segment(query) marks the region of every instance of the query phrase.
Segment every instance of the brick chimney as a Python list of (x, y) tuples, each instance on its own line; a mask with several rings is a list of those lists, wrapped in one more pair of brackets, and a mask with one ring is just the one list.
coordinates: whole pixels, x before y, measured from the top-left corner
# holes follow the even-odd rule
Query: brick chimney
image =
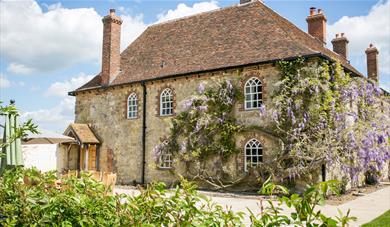
[(106, 86), (110, 84), (115, 77), (116, 77), (120, 70), (120, 38), (122, 19), (115, 14), (115, 9), (110, 9), (110, 14), (106, 16), (102, 19), (103, 25), (103, 36), (102, 59), (101, 85)]
[(326, 24), (327, 20), (321, 9), (316, 10), (316, 8), (311, 6), (310, 10), (310, 14), (306, 19), (306, 20), (308, 24), (308, 33), (314, 37), (315, 37), (321, 41), (325, 44), (326, 44)]
[(344, 35), (344, 33), (340, 33), (342, 34), (336, 34), (336, 37), (331, 41), (333, 46), (333, 51), (342, 56), (346, 59), (348, 59), (348, 45), (349, 41)]
[(367, 74), (368, 78), (372, 80), (377, 82), (379, 81), (378, 66), (378, 55), (379, 53), (376, 47), (373, 46), (373, 44), (370, 44), (368, 48), (367, 48), (365, 52), (367, 57)]

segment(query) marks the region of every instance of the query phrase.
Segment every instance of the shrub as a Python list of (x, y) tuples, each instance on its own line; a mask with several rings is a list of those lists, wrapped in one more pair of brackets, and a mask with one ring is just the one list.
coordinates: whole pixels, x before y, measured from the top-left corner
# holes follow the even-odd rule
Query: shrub
[[(338, 193), (337, 187), (338, 181), (328, 181), (319, 183), (313, 186), (309, 186), (303, 193), (302, 195), (296, 194), (292, 194), (288, 196), (283, 196), (279, 198), (276, 207), (274, 202), (268, 201), (269, 206), (264, 209), (259, 216), (252, 213), (250, 217), (253, 225), (261, 227), (264, 226), (341, 226), (348, 226), (348, 223), (352, 220), (356, 220), (356, 217), (350, 217), (348, 212), (346, 216), (343, 216), (339, 209), (339, 215), (336, 219), (323, 215), (320, 210), (316, 210), (317, 205), (325, 204), (324, 203), (328, 192)], [(285, 187), (273, 184), (269, 178), (263, 185), (259, 193), (271, 195), (275, 193), (283, 193), (287, 195), (289, 192)], [(294, 210), (288, 215), (283, 215), (283, 210), (279, 207), (283, 204)]]
[(56, 178), (54, 172), (43, 174), (35, 169), (17, 169), (6, 171), (0, 179), (0, 226), (28, 226), (32, 225), (41, 226), (139, 226), (143, 225), (164, 226), (170, 226), (174, 225), (181, 226), (241, 226), (242, 213), (234, 213), (210, 202), (207, 198), (198, 194), (195, 185), (184, 180), (181, 183), (181, 187), (177, 187), (172, 191), (167, 191), (164, 183), (152, 183), (138, 196), (117, 195), (113, 196), (107, 195), (104, 186), (86, 174), (82, 174), (80, 178), (71, 177), (63, 180), (60, 190), (55, 185)]
[[(208, 198), (198, 193), (194, 184), (182, 179), (181, 184), (173, 190), (167, 190), (164, 183), (152, 183), (145, 189), (140, 188), (140, 196), (129, 196), (125, 194), (110, 196), (101, 182), (97, 182), (87, 174), (82, 174), (80, 178), (71, 177), (63, 180), (60, 188), (56, 187), (56, 178), (54, 172), (42, 173), (35, 169), (27, 169), (17, 168), (12, 170), (7, 170), (0, 179), (0, 226), (243, 226), (243, 212), (236, 213), (211, 202)], [(263, 210), (260, 216), (253, 214), (251, 216), (252, 226), (284, 226), (288, 225), (297, 226), (346, 226), (348, 222), (354, 218), (347, 216), (341, 216), (335, 219), (327, 217), (320, 212), (315, 210), (316, 206), (324, 202), (327, 191), (334, 188), (335, 182), (325, 182), (308, 188), (302, 195), (294, 194), (288, 197), (284, 196), (278, 199), (279, 203), (295, 209), (290, 215), (283, 215), (281, 208), (269, 201), (270, 206)], [(267, 180), (262, 188), (261, 193), (271, 195), (275, 193), (284, 194), (288, 193), (286, 188), (274, 184)]]

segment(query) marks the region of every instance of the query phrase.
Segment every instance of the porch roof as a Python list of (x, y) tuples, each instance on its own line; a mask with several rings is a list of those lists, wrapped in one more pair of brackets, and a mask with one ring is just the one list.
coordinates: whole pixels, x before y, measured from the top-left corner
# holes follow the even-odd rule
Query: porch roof
[(73, 123), (68, 126), (69, 127), (65, 130), (64, 135), (65, 135), (73, 137), (77, 140), (82, 144), (100, 144), (100, 142), (91, 128), (88, 124)]

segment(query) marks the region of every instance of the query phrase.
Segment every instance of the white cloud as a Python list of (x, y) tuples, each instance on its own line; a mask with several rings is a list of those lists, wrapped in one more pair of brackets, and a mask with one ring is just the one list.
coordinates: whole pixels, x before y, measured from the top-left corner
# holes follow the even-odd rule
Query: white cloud
[(350, 42), (349, 43), (350, 58), (353, 62), (352, 63), (366, 70), (366, 61), (365, 50), (372, 42), (379, 50), (379, 59), (380, 73), (390, 75), (390, 17), (390, 1), (385, 2), (381, 1), (373, 7), (367, 15), (351, 17), (345, 16), (340, 19), (336, 22), (328, 27), (328, 41), (334, 38), (336, 33), (340, 33), (344, 32)]
[(80, 73), (79, 75), (74, 77), (67, 81), (60, 82), (56, 82), (50, 85), (50, 86), (46, 92), (45, 91), (45, 96), (53, 96), (66, 97), (68, 92), (74, 90), (91, 80), (93, 76), (91, 75), (85, 75), (84, 73)]
[(7, 70), (8, 71), (15, 74), (20, 74), (25, 75), (30, 74), (36, 70), (32, 68), (30, 68), (22, 64), (14, 63), (13, 62), (8, 65)]
[(36, 111), (29, 111), (21, 113), (21, 117), (22, 121), (26, 121), (28, 119), (33, 119), (33, 122), (37, 124), (40, 129), (46, 129), (55, 130), (59, 132), (63, 132), (68, 124), (72, 123), (74, 118), (74, 113), (75, 97), (65, 97), (58, 105), (51, 108), (45, 109), (40, 109)]
[[(0, 1), (0, 41), (2, 44), (1, 57), (12, 63), (8, 68), (10, 72), (18, 74), (26, 74), (36, 72), (46, 73), (67, 67), (74, 64), (94, 60), (100, 60), (102, 39), (102, 27), (101, 16), (92, 8), (81, 8), (71, 9), (63, 8), (60, 4), (46, 5), (48, 11), (44, 13), (37, 2), (33, 0), (26, 0), (24, 1)], [(137, 16), (123, 15), (122, 36), (123, 43), (127, 44), (135, 39), (146, 27), (142, 20), (142, 16)]]
[(213, 1), (206, 2), (194, 3), (192, 7), (188, 6), (184, 3), (180, 3), (175, 10), (168, 10), (168, 11), (158, 15), (157, 17), (158, 19), (157, 23), (161, 22), (178, 18), (193, 15), (199, 13), (217, 9), (220, 8), (218, 5), (217, 1), (211, 0)]
[(11, 86), (11, 82), (2, 74), (0, 74), (0, 88), (7, 88)]
[(75, 89), (89, 81), (93, 76), (80, 73), (80, 74), (66, 81), (56, 82), (50, 85), (50, 86), (44, 94), (46, 96), (55, 96), (63, 98), (59, 102), (59, 104), (50, 108), (43, 108), (33, 111), (28, 111), (21, 114), (23, 120), (32, 119), (40, 128), (45, 129), (55, 130), (59, 132), (63, 132), (67, 126), (69, 124), (73, 122), (74, 118), (75, 98), (73, 97), (67, 96), (67, 92)]
[(122, 50), (126, 49), (128, 45), (138, 37), (147, 27), (147, 26), (143, 21), (143, 15), (131, 16), (127, 14), (122, 14), (121, 17), (123, 21), (121, 31), (121, 50)]

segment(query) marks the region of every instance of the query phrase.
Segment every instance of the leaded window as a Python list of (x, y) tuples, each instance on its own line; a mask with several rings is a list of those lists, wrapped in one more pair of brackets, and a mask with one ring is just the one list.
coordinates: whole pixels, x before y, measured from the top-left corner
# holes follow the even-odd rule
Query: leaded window
[(257, 109), (261, 107), (262, 103), (262, 85), (261, 81), (258, 78), (254, 77), (250, 79), (245, 83), (245, 92), (244, 90), (245, 96), (245, 109), (249, 110), (252, 109)]
[(164, 89), (166, 90), (163, 90), (160, 96), (160, 115), (163, 116), (168, 116), (173, 114), (173, 97), (172, 90), (168, 88)]
[(258, 166), (263, 160), (263, 151), (261, 143), (259, 141), (255, 139), (252, 139), (246, 143), (245, 148), (245, 171), (248, 171), (249, 168)]
[[(172, 158), (172, 153), (168, 151), (166, 150), (168, 149), (162, 149), (162, 151), (160, 155), (160, 161), (159, 159), (160, 168), (165, 168), (167, 169), (172, 168), (173, 159)], [(166, 147), (168, 143), (168, 141), (165, 141), (163, 142), (164, 146), (162, 147)]]
[(127, 101), (128, 107), (128, 112), (127, 116), (130, 120), (131, 119), (137, 118), (138, 106), (138, 102), (137, 95), (134, 93), (133, 93), (128, 96), (128, 103)]

